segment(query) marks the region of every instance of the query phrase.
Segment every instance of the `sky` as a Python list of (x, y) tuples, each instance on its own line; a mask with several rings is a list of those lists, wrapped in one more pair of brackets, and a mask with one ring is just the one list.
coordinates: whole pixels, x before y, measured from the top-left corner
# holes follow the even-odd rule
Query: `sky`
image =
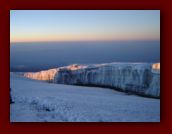
[(160, 40), (160, 10), (10, 10), (10, 43), (17, 42), (32, 42), (53, 41), (97, 41), (128, 40)]

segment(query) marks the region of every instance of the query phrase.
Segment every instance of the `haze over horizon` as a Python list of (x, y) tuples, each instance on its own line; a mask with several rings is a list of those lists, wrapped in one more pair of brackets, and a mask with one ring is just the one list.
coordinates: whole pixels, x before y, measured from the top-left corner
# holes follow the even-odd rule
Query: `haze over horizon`
[(10, 10), (10, 69), (13, 71), (35, 71), (72, 64), (94, 64), (114, 62), (160, 62), (160, 10)]

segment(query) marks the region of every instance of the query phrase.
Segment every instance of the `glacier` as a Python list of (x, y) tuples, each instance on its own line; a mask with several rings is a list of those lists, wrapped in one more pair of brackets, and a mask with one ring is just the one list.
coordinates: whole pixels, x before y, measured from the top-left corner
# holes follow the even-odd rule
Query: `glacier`
[(113, 63), (97, 64), (85, 65), (81, 65), (75, 64), (63, 67), (47, 70), (34, 73), (32, 72), (24, 73), (24, 76), (28, 78), (47, 81), (60, 84), (78, 85), (91, 86), (95, 86), (112, 88), (118, 90), (129, 93), (133, 93), (135, 94), (144, 96), (160, 98), (160, 63), (120, 63), (117, 62)]

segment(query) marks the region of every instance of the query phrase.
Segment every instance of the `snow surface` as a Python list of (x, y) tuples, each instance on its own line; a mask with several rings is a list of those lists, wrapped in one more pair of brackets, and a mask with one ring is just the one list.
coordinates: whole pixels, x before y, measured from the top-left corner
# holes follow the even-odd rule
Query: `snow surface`
[(33, 80), (17, 75), (13, 73), (10, 73), (10, 86), (12, 90), (12, 97), (15, 103), (10, 104), (10, 118), (11, 122), (160, 122), (160, 100), (158, 99), (140, 97), (140, 96), (131, 95), (113, 90), (109, 89), (100, 88), (94, 87), (89, 87), (77, 86), (58, 84), (48, 83), (43, 81)]

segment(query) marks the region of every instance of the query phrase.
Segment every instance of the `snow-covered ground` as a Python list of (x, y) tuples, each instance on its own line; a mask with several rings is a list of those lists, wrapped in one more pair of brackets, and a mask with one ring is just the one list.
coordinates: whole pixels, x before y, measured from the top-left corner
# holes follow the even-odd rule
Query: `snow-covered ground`
[(107, 89), (94, 87), (89, 87), (66, 85), (49, 83), (42, 81), (28, 79), (21, 76), (18, 76), (10, 72), (10, 86), (12, 89), (12, 97), (15, 103), (10, 104), (10, 118), (11, 122), (160, 122), (160, 99), (146, 98), (138, 96), (128, 94), (116, 91), (111, 89)]

